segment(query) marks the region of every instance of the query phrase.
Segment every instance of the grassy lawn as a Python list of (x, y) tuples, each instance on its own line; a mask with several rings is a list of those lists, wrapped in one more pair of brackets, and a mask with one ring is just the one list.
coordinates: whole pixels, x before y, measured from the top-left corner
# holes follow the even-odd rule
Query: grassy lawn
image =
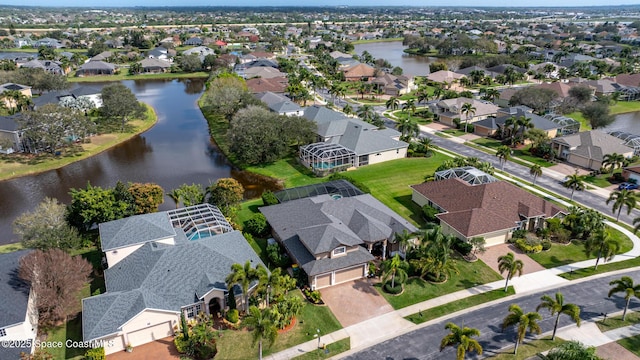
[(472, 263), (467, 262), (458, 257), (456, 264), (460, 274), (452, 274), (448, 281), (443, 284), (433, 284), (417, 277), (409, 279), (404, 286), (404, 291), (401, 295), (395, 296), (386, 293), (381, 289), (381, 284), (377, 284), (376, 288), (395, 309), (399, 309), (427, 300), (458, 291), (502, 279), (500, 276), (480, 260)]
[(285, 158), (270, 164), (251, 166), (246, 168), (245, 170), (281, 180), (286, 188), (308, 185), (325, 181), (327, 179), (315, 177), (312, 172), (303, 166), (294, 158)]
[(515, 289), (509, 285), (507, 293), (502, 289), (494, 290), (484, 293), (457, 300), (453, 302), (428, 309), (404, 318), (416, 324), (420, 324), (427, 321), (441, 317), (445, 315), (449, 314), (481, 304), (509, 296), (515, 294)]
[[(420, 109), (410, 117), (410, 120), (419, 124), (424, 125), (432, 123), (433, 121), (432, 117), (427, 118), (420, 115), (423, 112), (419, 111), (423, 108), (420, 108)], [(396, 110), (391, 113), (393, 118), (394, 117), (399, 120), (403, 120), (408, 118), (409, 114), (406, 112), (402, 110)]]
[(619, 270), (631, 268), (640, 266), (640, 257), (639, 257), (628, 260), (611, 263), (603, 263), (601, 262), (598, 266), (597, 271), (592, 267), (575, 270), (571, 273), (564, 273), (557, 276), (570, 280), (578, 279), (590, 276), (614, 271)]
[(12, 252), (24, 249), (21, 243), (14, 243), (10, 244), (2, 245), (0, 247), (0, 254), (3, 254)]
[(446, 129), (441, 131), (442, 132), (455, 137), (466, 135), (467, 133), (461, 130), (455, 129)]
[[(585, 260), (595, 258), (595, 256), (587, 256), (584, 251), (584, 241), (574, 240), (571, 244), (567, 245), (553, 243), (552, 247), (549, 251), (545, 251), (533, 254), (529, 254), (530, 257), (541, 265), (546, 268), (551, 268)], [(620, 245), (620, 253), (625, 253), (633, 248), (633, 244), (630, 239), (618, 230), (608, 227), (607, 230), (611, 238), (612, 238), (618, 241)], [(601, 258), (600, 262), (602, 265), (603, 261)]]
[(401, 37), (399, 38), (387, 38), (379, 39), (359, 40), (355, 40), (351, 42), (351, 43), (355, 45), (358, 44), (372, 43), (385, 42), (394, 42), (401, 41), (404, 39)]
[(28, 155), (23, 156), (14, 154), (10, 155), (0, 155), (0, 180), (5, 180), (10, 178), (33, 174), (60, 168), (74, 162), (82, 160), (97, 154), (129, 139), (151, 128), (157, 122), (157, 117), (153, 109), (148, 104), (145, 118), (130, 121), (124, 132), (102, 134), (90, 138), (90, 143), (70, 147), (61, 149), (61, 155), (57, 156), (47, 153), (42, 153), (36, 156)]
[(588, 120), (584, 118), (584, 117), (580, 111), (576, 111), (565, 115), (563, 116), (569, 117), (580, 122), (580, 131), (586, 131), (591, 130), (591, 126)]
[(622, 339), (617, 341), (617, 343), (621, 345), (631, 352), (635, 354), (636, 356), (640, 356), (640, 335), (636, 336)]
[(330, 344), (326, 345), (326, 349), (319, 349), (315, 351), (306, 353), (306, 354), (296, 357), (293, 359), (303, 360), (326, 359), (334, 356), (345, 351), (350, 350), (350, 338), (346, 338)]
[(165, 79), (188, 78), (209, 78), (209, 73), (205, 72), (183, 73), (169, 73), (145, 74), (129, 75), (127, 71), (123, 71), (123, 73), (114, 75), (102, 75), (96, 76), (76, 77), (74, 73), (71, 73), (67, 78), (70, 83), (79, 82), (95, 82), (112, 81), (133, 80), (156, 79)]
[[(314, 339), (313, 335), (316, 334), (316, 329), (320, 329), (320, 335), (327, 334), (342, 329), (340, 324), (327, 306), (316, 306), (306, 302), (298, 318), (296, 325), (290, 330), (284, 333), (280, 334), (274, 344), (270, 347), (265, 347), (263, 354), (266, 355), (278, 352), (291, 347)], [(258, 353), (258, 345), (252, 346), (251, 335), (247, 330), (223, 330), (217, 344), (218, 348), (218, 353), (217, 357), (221, 359), (247, 359), (256, 358)], [(303, 296), (298, 289), (293, 292), (297, 296)]]
[(410, 219), (416, 224), (424, 224), (421, 214), (421, 210), (419, 206), (412, 202), (411, 197), (412, 192), (409, 185), (422, 183), (428, 174), (433, 174), (438, 166), (449, 157), (435, 152), (434, 155), (428, 158), (405, 158), (372, 165), (365, 166), (353, 171), (346, 172), (345, 174), (357, 181), (361, 182), (370, 188), (372, 195), (386, 205), (406, 219)]
[(600, 331), (604, 332), (612, 330), (623, 327), (634, 325), (640, 322), (640, 313), (638, 312), (628, 311), (627, 316), (625, 321), (622, 321), (622, 315), (617, 316), (613, 317), (608, 317), (604, 323), (602, 320), (596, 322), (596, 324), (600, 330)]
[[(586, 182), (599, 187), (607, 187), (613, 184), (606, 179), (613, 175), (609, 173), (605, 173), (595, 176), (591, 176), (589, 175), (584, 177), (585, 182)], [(621, 173), (620, 169), (619, 171), (614, 171), (614, 173)]]
[[(519, 162), (516, 160), (519, 159), (532, 163), (540, 165), (542, 167), (548, 167), (556, 165), (539, 157), (532, 155), (530, 151), (529, 152), (531, 146), (529, 145), (519, 149), (512, 149), (513, 153), (511, 161)], [(496, 150), (502, 143), (498, 140), (487, 138), (480, 138), (472, 141), (472, 143)], [(522, 165), (529, 166), (529, 164), (521, 163)]]
[(517, 355), (514, 355), (512, 348), (503, 350), (503, 352), (497, 355), (490, 357), (490, 359), (501, 360), (524, 360), (534, 356), (539, 353), (544, 352), (560, 345), (565, 341), (557, 337), (552, 341), (548, 338), (531, 341), (525, 339), (525, 342), (519, 346)]
[(618, 101), (617, 103), (611, 106), (610, 107), (610, 113), (613, 114), (618, 114), (631, 112), (640, 111), (640, 101)]

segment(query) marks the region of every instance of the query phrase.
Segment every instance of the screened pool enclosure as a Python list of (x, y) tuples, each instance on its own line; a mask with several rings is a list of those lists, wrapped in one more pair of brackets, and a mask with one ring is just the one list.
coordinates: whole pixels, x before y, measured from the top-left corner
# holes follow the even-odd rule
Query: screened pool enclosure
[(459, 178), (464, 181), (472, 185), (476, 185), (490, 183), (498, 181), (496, 178), (474, 167), (470, 166), (463, 167), (453, 168), (436, 172), (434, 173), (436, 181), (453, 178)]
[(181, 228), (189, 240), (195, 240), (220, 234), (233, 231), (232, 227), (218, 208), (209, 204), (202, 204), (193, 206), (167, 211), (170, 220), (174, 228)]
[(339, 144), (327, 143), (322, 142), (320, 143), (315, 143), (303, 146), (300, 150), (300, 161), (306, 166), (311, 168), (316, 175), (325, 175), (334, 172), (343, 170), (355, 165), (355, 152)]

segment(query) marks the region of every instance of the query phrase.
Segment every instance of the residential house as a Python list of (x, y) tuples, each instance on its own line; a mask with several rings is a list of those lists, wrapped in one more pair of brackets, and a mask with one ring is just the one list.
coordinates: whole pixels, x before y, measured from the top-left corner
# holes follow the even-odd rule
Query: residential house
[(474, 131), (477, 135), (484, 136), (494, 136), (499, 129), (504, 129), (506, 121), (511, 118), (515, 118), (524, 117), (529, 119), (534, 128), (542, 130), (546, 133), (549, 138), (554, 138), (558, 135), (558, 130), (561, 126), (544, 117), (534, 114), (531, 109), (525, 106), (519, 106), (502, 109), (499, 109), (495, 117), (489, 117), (474, 123)]
[[(454, 119), (459, 119), (466, 122), (473, 123), (491, 116), (495, 116), (500, 107), (488, 101), (478, 100), (461, 97), (459, 98), (442, 100), (429, 106), (433, 113), (438, 116), (440, 122), (450, 126), (455, 126)], [(475, 113), (463, 114), (462, 109), (465, 103), (470, 103), (475, 109)]]
[(61, 75), (65, 74), (65, 72), (62, 68), (60, 62), (49, 60), (39, 60), (35, 59), (23, 63), (19, 63), (17, 67), (28, 68), (38, 68), (43, 70), (49, 73)]
[(50, 38), (43, 38), (34, 42), (33, 45), (34, 48), (46, 47), (49, 48), (58, 49), (64, 47), (64, 46), (61, 42), (56, 39)]
[(622, 85), (632, 87), (640, 87), (640, 73), (635, 73), (637, 74), (619, 74), (615, 76), (615, 82)]
[(450, 84), (459, 80), (465, 76), (465, 75), (450, 71), (446, 70), (440, 70), (429, 74), (425, 77), (430, 81), (443, 84), (445, 83)]
[(593, 170), (598, 170), (602, 168), (605, 155), (614, 153), (621, 154), (626, 157), (632, 157), (635, 149), (625, 145), (623, 140), (599, 130), (592, 130), (553, 139), (551, 144), (559, 159), (563, 159), (568, 163), (585, 168)]
[(509, 104), (512, 97), (518, 90), (518, 89), (510, 87), (505, 89), (499, 90), (500, 94), (498, 98), (494, 100), (495, 104), (501, 107), (506, 107), (510, 106)]
[(163, 73), (168, 71), (171, 67), (171, 63), (165, 60), (157, 58), (146, 58), (140, 61), (141, 66), (144, 73)]
[(415, 233), (417, 228), (369, 194), (358, 195), (347, 197), (325, 194), (318, 196), (293, 200), (276, 205), (261, 207), (260, 211), (266, 218), (272, 229), (272, 236), (284, 247), (291, 258), (305, 273), (312, 289), (319, 289), (362, 278), (368, 274), (368, 263), (374, 259), (372, 252), (379, 254), (384, 258), (394, 245), (398, 251), (398, 244), (392, 244), (396, 235), (404, 232)]
[(346, 81), (367, 81), (375, 76), (375, 69), (367, 64), (359, 63), (360, 64), (350, 66), (339, 70), (342, 71), (344, 75)]
[(69, 90), (50, 91), (34, 99), (33, 98), (34, 108), (37, 108), (47, 104), (58, 104), (64, 97), (72, 97), (76, 99), (83, 97), (88, 99), (93, 102), (94, 106), (98, 108), (102, 106), (101, 89), (94, 87), (85, 85), (81, 85)]
[(20, 113), (8, 116), (0, 116), (0, 153), (9, 154), (18, 151), (24, 151), (23, 137), (22, 139), (23, 131), (18, 126), (17, 119), (22, 116)]
[[(551, 202), (536, 196), (508, 182), (498, 180), (474, 168), (470, 167), (461, 171), (457, 175), (411, 186), (412, 190), (412, 201), (421, 207), (428, 205), (441, 211), (438, 215), (443, 233), (452, 235), (462, 240), (467, 241), (474, 237), (484, 237), (487, 247), (504, 243), (511, 238), (513, 231), (519, 229), (525, 229), (531, 231), (545, 226), (545, 219), (562, 216), (563, 210)], [(479, 183), (474, 183), (463, 180), (470, 172), (474, 178), (481, 176), (486, 180)], [(453, 173), (460, 169), (449, 169)]]
[[(133, 216), (100, 224), (99, 229), (102, 249), (105, 254), (108, 267), (104, 272), (106, 293), (83, 299), (82, 328), (84, 341), (104, 341), (106, 354), (123, 351), (128, 343), (134, 347), (171, 336), (178, 325), (182, 313), (188, 321), (201, 313), (211, 314), (216, 317), (227, 308), (228, 286), (225, 281), (232, 264), (250, 262), (254, 267), (263, 263), (239, 231), (234, 230), (217, 208), (208, 204), (203, 204), (169, 211)], [(240, 307), (244, 306), (239, 286), (233, 286), (232, 290)]]
[(89, 59), (89, 61), (108, 61), (108, 59), (114, 56), (114, 52), (110, 51), (104, 51), (96, 55)]
[(455, 71), (455, 73), (463, 75), (468, 78), (471, 78), (471, 73), (475, 71), (481, 71), (484, 75), (494, 79), (498, 73), (493, 72), (489, 71), (485, 68), (480, 67), (476, 66), (471, 66), (466, 68), (460, 69)]
[(14, 45), (16, 48), (20, 48), (28, 46), (31, 47), (33, 46), (33, 41), (29, 38), (16, 38), (12, 41), (14, 41)]
[(285, 92), (288, 85), (288, 79), (285, 77), (276, 77), (272, 78), (257, 78), (247, 79), (246, 82), (247, 88), (253, 93), (257, 93), (268, 92), (277, 93), (281, 94)]
[(640, 166), (632, 166), (628, 167), (624, 167), (622, 172), (622, 176), (624, 177), (626, 181), (633, 182), (637, 184), (640, 184)]
[(183, 42), (184, 47), (185, 46), (199, 46), (203, 45), (203, 41), (201, 38), (197, 37), (193, 37), (189, 39)]
[(215, 50), (205, 46), (196, 46), (196, 47), (183, 51), (183, 55), (193, 55), (193, 54), (197, 55), (201, 57), (201, 59), (205, 57), (207, 55), (215, 55)]
[(282, 72), (276, 68), (270, 67), (250, 67), (242, 71), (242, 76), (246, 79), (257, 78), (257, 77), (266, 79), (286, 77), (288, 75)]
[(105, 75), (114, 75), (117, 69), (116, 65), (102, 61), (89, 61), (89, 62), (82, 64), (76, 72), (76, 76), (82, 77), (86, 76)]
[(169, 61), (173, 57), (172, 56), (167, 48), (160, 46), (148, 51), (146, 55), (147, 55), (147, 58), (157, 59), (162, 60)]
[(18, 277), (19, 261), (31, 251), (29, 249), (0, 254), (0, 291), (2, 298), (0, 305), (0, 342), (17, 345), (13, 346), (0, 346), (0, 359), (20, 359), (22, 352), (29, 354), (34, 350), (38, 323), (38, 313), (35, 303), (35, 295), (31, 290), (30, 286)]
[(383, 75), (374, 78), (371, 82), (378, 87), (382, 89), (384, 94), (394, 96), (398, 96), (406, 94), (416, 89), (417, 87), (412, 76), (400, 75), (402, 76), (395, 76), (391, 74), (384, 72)]
[(561, 100), (566, 98), (570, 96), (569, 91), (573, 85), (568, 83), (560, 82), (553, 82), (549, 83), (542, 83), (534, 86), (534, 87), (544, 89), (549, 89), (554, 91), (558, 95), (558, 99)]
[(280, 115), (293, 116), (302, 116), (304, 112), (302, 108), (297, 104), (292, 101), (286, 96), (270, 92), (265, 92), (254, 95), (264, 103), (265, 103), (270, 110)]
[(32, 98), (32, 94), (31, 87), (24, 85), (12, 83), (7, 83), (0, 85), (0, 97), (4, 103), (4, 104), (7, 109), (12, 109), (16, 108), (16, 104), (14, 99), (7, 97), (3, 97), (3, 93), (7, 91), (17, 91), (26, 97), (30, 99)]

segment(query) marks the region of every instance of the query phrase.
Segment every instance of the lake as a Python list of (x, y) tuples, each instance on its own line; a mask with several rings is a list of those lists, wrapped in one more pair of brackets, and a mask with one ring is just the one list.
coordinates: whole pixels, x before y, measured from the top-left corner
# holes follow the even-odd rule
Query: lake
[(407, 54), (402, 51), (406, 48), (401, 41), (394, 41), (392, 42), (381, 42), (357, 44), (354, 47), (355, 53), (360, 56), (365, 51), (369, 52), (375, 59), (384, 59), (394, 66), (398, 66), (402, 68), (404, 74), (418, 76), (423, 76), (429, 74), (429, 64), (435, 61), (437, 58), (415, 55)]
[[(181, 79), (177, 80), (158, 80), (122, 81), (124, 85), (130, 88), (139, 100), (152, 106), (157, 111), (158, 121), (154, 127), (139, 136), (90, 158), (71, 164), (60, 169), (0, 182), (0, 245), (16, 241), (12, 231), (12, 223), (17, 216), (33, 209), (46, 197), (53, 197), (64, 203), (70, 202), (69, 189), (86, 187), (87, 182), (101, 187), (113, 187), (118, 180), (125, 182), (153, 182), (159, 184), (167, 192), (185, 183), (198, 183), (205, 187), (220, 178), (233, 177), (245, 185), (245, 197), (250, 198), (259, 196), (265, 188), (276, 190), (278, 186), (274, 181), (246, 172), (234, 170), (225, 157), (216, 147), (209, 137), (207, 123), (197, 105), (197, 101), (204, 89), (204, 79)], [(161, 207), (162, 211), (175, 207), (172, 200), (165, 196), (165, 202)], [(89, 86), (102, 87), (106, 83), (90, 83)]]

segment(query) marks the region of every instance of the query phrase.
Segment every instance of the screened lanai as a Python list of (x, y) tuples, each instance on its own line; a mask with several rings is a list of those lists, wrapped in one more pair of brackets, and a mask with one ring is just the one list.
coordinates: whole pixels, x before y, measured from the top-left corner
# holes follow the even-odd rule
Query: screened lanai
[(607, 133), (624, 141), (624, 145), (634, 148), (634, 155), (640, 155), (640, 135), (637, 135), (620, 131), (610, 131)]
[(481, 171), (474, 167), (470, 166), (454, 168), (435, 172), (435, 180), (437, 181), (445, 179), (455, 178), (459, 178), (462, 180), (467, 182), (472, 185), (477, 185), (499, 181), (499, 180), (492, 176)]
[(559, 125), (558, 134), (561, 135), (567, 135), (571, 134), (578, 133), (580, 128), (580, 123), (574, 119), (556, 114), (547, 114), (543, 117)]
[(232, 227), (218, 208), (209, 204), (202, 204), (166, 211), (174, 228), (181, 228), (189, 240), (195, 240), (220, 234), (233, 231)]
[(279, 201), (281, 203), (294, 200), (326, 194), (328, 194), (335, 199), (346, 197), (350, 197), (364, 194), (361, 190), (347, 180), (334, 180), (332, 181), (292, 188), (279, 191), (274, 194)]
[(311, 168), (318, 175), (325, 175), (332, 172), (345, 169), (354, 165), (356, 155), (353, 151), (339, 144), (321, 142), (303, 146), (300, 150), (300, 159), (303, 164)]

